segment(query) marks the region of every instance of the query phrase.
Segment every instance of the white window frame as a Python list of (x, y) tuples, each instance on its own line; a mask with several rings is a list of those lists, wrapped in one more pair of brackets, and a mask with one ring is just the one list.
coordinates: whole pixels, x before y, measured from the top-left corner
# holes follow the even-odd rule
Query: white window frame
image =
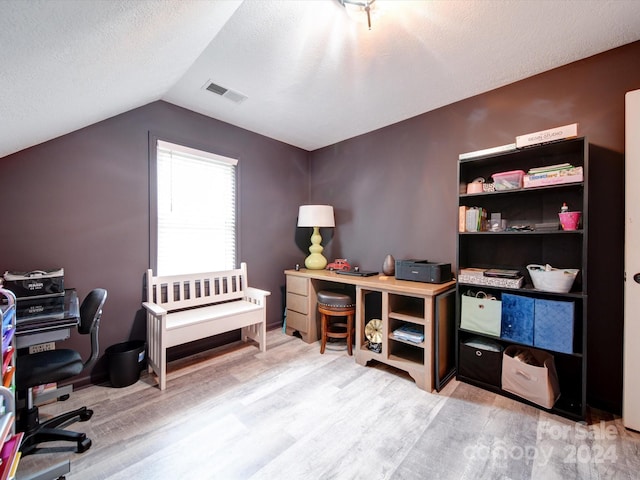
[[(233, 158), (179, 143), (171, 142), (150, 134), (149, 140), (150, 176), (150, 265), (156, 275), (170, 275), (195, 273), (236, 268), (238, 255), (238, 160)], [(159, 182), (167, 173), (175, 174), (176, 170), (169, 170), (180, 166), (193, 173), (188, 177), (189, 189), (180, 190), (180, 175), (172, 177), (173, 183), (165, 183), (166, 187), (159, 186)], [(213, 191), (198, 187), (198, 182), (204, 182), (208, 173), (215, 174), (216, 168), (222, 174), (221, 185)], [(172, 222), (176, 228), (180, 225), (185, 226), (186, 232), (176, 231), (176, 237), (163, 236), (161, 230), (170, 233)], [(202, 215), (199, 208), (212, 214), (211, 225), (199, 221)], [(225, 191), (233, 198), (224, 198), (221, 203), (210, 194), (214, 192)], [(220, 253), (220, 248), (209, 249), (209, 245), (222, 241), (223, 258), (218, 258), (210, 253)], [(179, 260), (171, 260), (168, 252), (173, 252)], [(166, 190), (161, 199), (157, 198), (164, 187)], [(197, 258), (185, 256), (196, 253)], [(190, 191), (196, 195), (185, 197)], [(224, 203), (227, 208), (216, 208)], [(164, 242), (167, 237), (170, 241)]]

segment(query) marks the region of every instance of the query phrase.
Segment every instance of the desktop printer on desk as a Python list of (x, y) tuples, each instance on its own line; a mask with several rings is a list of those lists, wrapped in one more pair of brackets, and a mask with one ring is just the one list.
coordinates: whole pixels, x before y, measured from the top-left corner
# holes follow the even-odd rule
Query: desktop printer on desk
[(443, 283), (452, 280), (451, 264), (441, 263), (433, 263), (423, 260), (407, 259), (409, 260), (396, 260), (395, 275), (396, 279), (422, 282), (429, 283)]

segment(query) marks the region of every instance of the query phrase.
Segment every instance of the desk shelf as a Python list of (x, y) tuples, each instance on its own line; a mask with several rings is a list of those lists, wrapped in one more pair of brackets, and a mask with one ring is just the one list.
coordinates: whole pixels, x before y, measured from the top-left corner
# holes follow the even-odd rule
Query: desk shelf
[(389, 312), (389, 318), (411, 323), (419, 325), (425, 325), (425, 321), (424, 317), (420, 317), (410, 314), (399, 312)]
[(414, 366), (420, 365), (424, 367), (425, 359), (424, 357), (425, 353), (425, 346), (424, 342), (420, 344), (413, 344), (409, 342), (397, 339), (390, 336), (389, 339), (389, 359), (398, 362), (406, 362)]

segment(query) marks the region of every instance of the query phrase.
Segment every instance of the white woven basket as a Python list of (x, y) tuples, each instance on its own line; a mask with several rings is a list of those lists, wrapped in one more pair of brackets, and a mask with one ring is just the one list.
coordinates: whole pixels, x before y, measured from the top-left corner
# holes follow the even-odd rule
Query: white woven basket
[(534, 287), (539, 290), (557, 293), (568, 293), (571, 289), (576, 277), (580, 269), (559, 269), (548, 266), (533, 264), (529, 264), (527, 268), (532, 280)]

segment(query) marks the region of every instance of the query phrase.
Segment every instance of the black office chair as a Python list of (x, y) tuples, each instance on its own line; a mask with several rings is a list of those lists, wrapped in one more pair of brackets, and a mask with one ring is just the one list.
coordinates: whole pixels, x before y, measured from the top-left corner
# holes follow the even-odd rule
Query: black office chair
[(105, 289), (98, 288), (91, 291), (82, 302), (80, 309), (79, 334), (91, 334), (91, 355), (85, 363), (77, 351), (69, 349), (58, 349), (18, 356), (16, 372), (16, 387), (19, 392), (24, 392), (26, 405), (19, 413), (17, 425), (18, 430), (25, 432), (20, 449), (23, 456), (34, 452), (39, 443), (54, 441), (66, 441), (77, 442), (77, 454), (90, 449), (91, 441), (84, 433), (69, 431), (60, 428), (76, 421), (88, 421), (94, 412), (86, 407), (59, 415), (42, 423), (39, 420), (38, 409), (33, 403), (33, 387), (72, 378), (93, 365), (99, 356), (98, 335), (100, 319), (107, 294)]

